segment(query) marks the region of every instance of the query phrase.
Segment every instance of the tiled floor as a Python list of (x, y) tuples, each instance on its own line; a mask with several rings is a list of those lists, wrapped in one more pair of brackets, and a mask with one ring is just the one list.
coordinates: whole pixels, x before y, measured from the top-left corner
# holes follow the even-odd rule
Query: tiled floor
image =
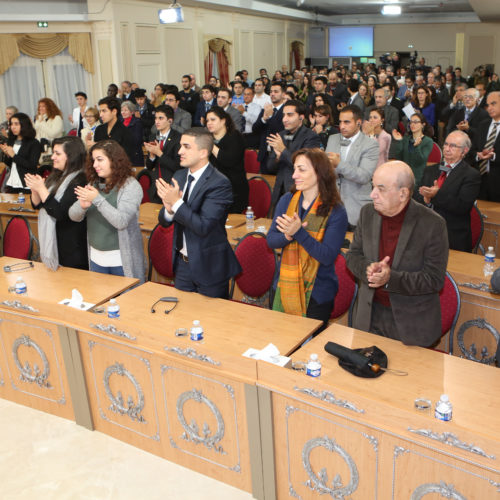
[(208, 500), (252, 500), (252, 495), (167, 461), (98, 432), (92, 432), (70, 421), (0, 399), (0, 499), (5, 500)]

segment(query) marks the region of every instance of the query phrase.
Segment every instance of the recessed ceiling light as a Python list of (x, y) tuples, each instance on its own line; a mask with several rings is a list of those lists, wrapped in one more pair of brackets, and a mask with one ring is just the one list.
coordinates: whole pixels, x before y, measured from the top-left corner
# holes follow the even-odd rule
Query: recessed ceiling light
[(382, 15), (394, 16), (401, 15), (401, 6), (397, 5), (389, 4), (391, 5), (385, 5), (383, 6), (381, 11)]

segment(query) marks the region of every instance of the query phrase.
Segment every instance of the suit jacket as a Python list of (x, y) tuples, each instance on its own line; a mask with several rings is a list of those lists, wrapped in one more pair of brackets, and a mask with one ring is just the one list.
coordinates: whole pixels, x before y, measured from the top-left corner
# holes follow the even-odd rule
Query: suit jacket
[[(384, 120), (384, 130), (390, 134), (391, 134), (394, 129), (398, 130), (399, 118), (399, 113), (396, 107), (389, 105), (385, 105), (383, 109), (385, 117)], [(365, 120), (369, 120), (369, 115), (372, 110), (377, 108), (376, 104), (366, 108), (364, 116)]]
[[(181, 204), (170, 223), (165, 217), (165, 208), (161, 209), (159, 216), (159, 223), (166, 228), (174, 222), (174, 233), (173, 242), (177, 240), (177, 232), (182, 224), (186, 241), (190, 271), (200, 285), (209, 286), (231, 278), (241, 272), (241, 268), (228, 241), (225, 226), (228, 210), (233, 200), (230, 181), (210, 164), (195, 185), (188, 201)], [(174, 177), (183, 189), (189, 172), (186, 167), (174, 173)], [(173, 246), (173, 264), (175, 269), (176, 260), (178, 255), (176, 250)]]
[[(444, 284), (448, 254), (448, 244), (445, 221), (431, 210), (411, 200), (400, 233), (392, 265), (390, 278), (386, 286), (390, 299), (391, 307), (400, 338), (404, 344), (411, 345), (430, 346), (441, 337), (441, 318), (439, 292)], [(358, 295), (354, 311), (353, 327), (369, 332), (371, 323), (373, 299), (375, 288), (369, 288), (365, 270), (371, 263), (380, 261), (379, 248), (382, 218), (371, 203), (363, 207), (347, 257), (347, 266), (356, 277), (359, 285)]]
[[(158, 179), (161, 176), (166, 182), (170, 182), (175, 172), (180, 169), (180, 159), (178, 153), (180, 146), (181, 134), (175, 130), (171, 129), (167, 139), (164, 144), (161, 157), (156, 157), (153, 159), (148, 158), (146, 162), (146, 168), (152, 171), (152, 175), (154, 180)], [(149, 194), (151, 201), (155, 203), (163, 203), (157, 194), (156, 184), (152, 183)], [(156, 140), (156, 136), (152, 134), (149, 140), (154, 141)]]
[[(34, 139), (23, 139), (19, 151), (12, 158), (4, 154), (4, 163), (10, 168), (13, 162), (16, 163), (16, 167), (23, 186), (26, 187), (24, 178), (27, 173), (36, 174), (37, 169), (42, 149), (41, 143), (37, 139), (33, 138)], [(8, 143), (10, 146), (14, 146), (14, 141), (9, 140)], [(8, 180), (10, 169), (9, 172), (6, 176), (4, 182)]]
[[(470, 222), (470, 213), (474, 203), (479, 195), (481, 180), (479, 172), (464, 161), (460, 161), (451, 171), (442, 186), (437, 193), (431, 200), (433, 210), (443, 217), (446, 222), (450, 249), (468, 252), (472, 251), (472, 238)], [(439, 164), (425, 167), (421, 185), (430, 187), (440, 176)], [(423, 202), (423, 198), (418, 194), (418, 199)]]
[(403, 114), (403, 112), (402, 110), (404, 106), (404, 102), (398, 98), (397, 97), (393, 97), (389, 105), (397, 109), (398, 113), (398, 119), (400, 120)]
[(352, 102), (350, 103), (353, 105), (355, 105), (360, 109), (362, 114), (365, 112), (366, 105), (365, 105), (364, 101), (358, 93), (357, 92)]
[(258, 160), (261, 164), (261, 173), (267, 173), (267, 161), (269, 153), (267, 149), (267, 137), (272, 134), (276, 134), (284, 129), (283, 121), (283, 104), (273, 117), (272, 115), (265, 123), (262, 120), (264, 110), (261, 111), (253, 126), (253, 132), (259, 135), (259, 147)]
[[(469, 122), (469, 129), (465, 132), (472, 138), (479, 124), (484, 121), (489, 121), (489, 116), (488, 112), (484, 109), (476, 106), (471, 114), (470, 114), (468, 122)], [(457, 124), (465, 119), (465, 108), (460, 108), (454, 110), (451, 114), (448, 123), (446, 131), (447, 134), (457, 129)]]
[(186, 111), (190, 113), (193, 118), (196, 111), (197, 107), (200, 100), (200, 94), (191, 89), (187, 92), (183, 90), (179, 92), (180, 96), (180, 101), (179, 106)]
[(334, 89), (331, 89), (328, 85), (328, 91), (332, 97), (334, 101), (335, 106), (334, 110), (336, 110), (336, 106), (341, 103), (349, 101), (350, 95), (346, 85), (342, 83), (338, 83)]
[[(489, 172), (482, 176), (482, 184), (480, 198), (491, 201), (500, 202), (500, 134), (498, 134), (494, 143), (493, 148), (496, 155), (494, 160), (490, 160), (489, 165)], [(487, 140), (488, 132), (492, 119), (483, 121), (479, 124), (472, 139), (472, 146), (467, 156), (467, 161), (478, 169), (480, 161), (476, 160), (477, 153), (483, 150)]]
[[(193, 121), (193, 126), (203, 126), (201, 122), (201, 118), (205, 118), (206, 114), (206, 103), (203, 99), (198, 103)], [(217, 103), (215, 98), (209, 103), (210, 107), (216, 105)]]
[[(341, 197), (347, 211), (349, 223), (354, 226), (357, 224), (360, 210), (367, 203), (371, 201), (370, 194), (372, 190), (371, 182), (373, 173), (377, 166), (379, 155), (379, 147), (378, 142), (368, 137), (361, 132), (350, 148), (346, 159), (341, 161), (337, 166), (336, 171), (338, 178), (338, 186)], [(329, 137), (326, 152), (340, 153), (340, 141), (342, 138), (341, 134), (336, 134)]]
[(292, 156), (295, 151), (304, 148), (321, 148), (321, 141), (319, 135), (307, 127), (303, 125), (296, 131), (292, 141), (288, 145), (285, 137), (288, 133), (285, 129), (278, 133), (282, 138), (286, 148), (281, 154), (278, 161), (274, 152), (274, 150), (270, 155), (268, 164), (268, 168), (271, 173), (277, 173), (276, 180), (273, 190), (271, 204), (273, 207), (277, 203), (282, 194), (288, 192), (294, 183), (292, 178), (293, 170)]
[(171, 124), (172, 129), (182, 134), (184, 132), (190, 128), (192, 123), (192, 118), (190, 114), (186, 111), (178, 107), (174, 114), (174, 119), (172, 125)]
[(143, 132), (144, 140), (146, 140), (150, 137), (151, 130), (155, 122), (155, 110), (152, 104), (148, 100), (145, 105), (145, 108), (140, 118), (143, 126)]
[(234, 107), (230, 104), (225, 111), (229, 114), (233, 121), (237, 130), (241, 132), (243, 132), (243, 118), (241, 113)]

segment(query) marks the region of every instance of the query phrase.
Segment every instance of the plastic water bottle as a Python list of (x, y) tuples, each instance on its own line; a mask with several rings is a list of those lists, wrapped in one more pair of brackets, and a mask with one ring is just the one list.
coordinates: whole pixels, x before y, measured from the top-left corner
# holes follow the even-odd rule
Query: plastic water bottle
[(19, 192), (18, 197), (18, 203), (20, 204), (24, 204), (25, 202), (25, 196), (24, 192), (20, 191), (22, 192)]
[(254, 214), (253, 210), (251, 206), (248, 206), (246, 212), (246, 229), (251, 230), (255, 229), (254, 228), (255, 221)]
[(21, 277), (17, 277), (15, 284), (15, 293), (18, 294), (23, 295), (27, 293), (27, 286), (23, 278)]
[(199, 320), (194, 320), (192, 326), (190, 330), (190, 336), (191, 340), (195, 341), (199, 341), (203, 340), (203, 336), (204, 332)]
[(316, 354), (311, 354), (308, 362), (306, 366), (306, 374), (312, 377), (319, 377), (321, 374), (321, 364), (318, 359), (318, 355)]
[(440, 396), (440, 400), (436, 403), (435, 412), (435, 418), (444, 421), (450, 421), (452, 418), (452, 405), (449, 399), (448, 395), (444, 394)]
[(107, 307), (108, 318), (119, 318), (120, 316), (120, 307), (118, 303), (117, 304), (116, 299), (111, 299), (108, 308)]
[(485, 277), (491, 276), (493, 273), (495, 269), (495, 257), (496, 257), (494, 249), (492, 246), (489, 246), (487, 251), (484, 257), (484, 262), (483, 273)]

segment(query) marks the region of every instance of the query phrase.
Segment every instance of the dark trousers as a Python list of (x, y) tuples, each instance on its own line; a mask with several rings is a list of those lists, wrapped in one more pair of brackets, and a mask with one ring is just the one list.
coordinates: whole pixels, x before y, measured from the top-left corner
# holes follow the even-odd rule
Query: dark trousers
[(177, 255), (175, 267), (175, 288), (183, 291), (192, 292), (196, 292), (209, 297), (228, 299), (229, 293), (229, 280), (224, 280), (220, 282), (208, 285), (203, 285), (195, 281), (189, 266), (189, 262), (185, 262), (179, 255)]
[(371, 322), (369, 332), (385, 337), (397, 340), (401, 340), (400, 336), (397, 329), (391, 307), (387, 307), (373, 300)]
[(317, 331), (313, 333), (313, 337), (317, 336), (320, 333), (328, 326), (328, 322), (332, 311), (334, 306), (334, 300), (328, 302), (319, 304), (311, 296), (309, 303), (306, 313), (306, 317), (313, 319), (317, 319), (323, 321), (323, 323)]

